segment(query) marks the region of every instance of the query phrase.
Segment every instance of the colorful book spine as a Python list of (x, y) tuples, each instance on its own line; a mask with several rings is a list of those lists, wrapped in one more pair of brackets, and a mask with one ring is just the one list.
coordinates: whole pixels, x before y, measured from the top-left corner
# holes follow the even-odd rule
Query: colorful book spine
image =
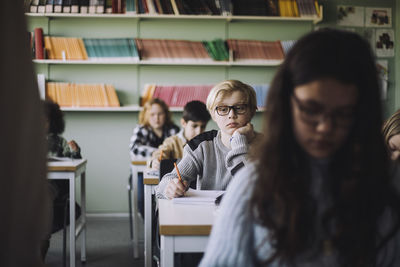
[(44, 59), (44, 46), (43, 29), (41, 28), (36, 28), (34, 29), (35, 51), (35, 58), (38, 59)]

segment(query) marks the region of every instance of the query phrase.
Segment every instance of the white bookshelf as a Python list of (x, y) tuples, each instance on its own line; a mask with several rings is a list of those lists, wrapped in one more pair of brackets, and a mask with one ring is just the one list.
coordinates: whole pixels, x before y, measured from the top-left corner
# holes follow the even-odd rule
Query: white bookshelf
[(33, 62), (39, 64), (61, 64), (98, 65), (104, 64), (107, 65), (117, 64), (118, 65), (160, 65), (197, 66), (259, 66), (263, 67), (272, 66), (277, 66), (281, 64), (283, 60), (269, 60), (257, 61), (259, 60), (251, 61), (207, 61), (185, 60), (183, 61), (179, 60), (174, 61), (162, 60), (127, 60), (123, 59), (117, 60), (118, 59), (109, 60), (105, 59), (93, 60), (94, 59), (84, 60), (40, 60), (34, 59)]
[[(70, 13), (26, 13), (26, 16), (37, 17), (42, 17), (55, 18), (59, 17), (66, 18), (116, 18), (139, 19), (185, 19), (208, 20), (219, 20), (234, 21), (245, 20), (268, 21), (268, 20), (275, 21), (311, 21), (316, 24), (322, 21), (322, 16), (312, 16), (292, 17), (270, 16), (233, 16), (211, 15), (183, 15), (145, 14), (128, 14), (130, 13), (122, 14), (92, 14)], [(323, 14), (323, 8), (324, 7), (320, 6), (320, 13)]]

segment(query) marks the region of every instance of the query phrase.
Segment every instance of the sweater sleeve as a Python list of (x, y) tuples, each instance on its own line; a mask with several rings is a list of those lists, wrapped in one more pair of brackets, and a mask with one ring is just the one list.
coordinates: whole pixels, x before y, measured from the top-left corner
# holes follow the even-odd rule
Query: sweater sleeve
[(227, 168), (230, 172), (233, 177), (236, 173), (238, 171), (247, 164), (247, 156), (249, 148), (246, 137), (244, 135), (238, 134), (234, 134), (231, 139), (230, 144), (231, 142), (231, 149), (228, 153), (225, 159), (225, 164)]
[(141, 156), (145, 157), (151, 155), (151, 154), (156, 148), (147, 145), (149, 136), (149, 131), (144, 127), (139, 125), (134, 128), (132, 137), (131, 137), (129, 146), (131, 159), (132, 158), (136, 156)]
[(226, 193), (222, 200), (221, 205), (218, 211), (216, 220), (212, 228), (212, 230), (205, 254), (200, 264), (200, 267), (220, 267), (224, 266), (228, 267), (255, 266), (254, 255), (254, 247), (253, 224), (250, 205), (250, 201), (252, 190), (252, 186), (248, 186), (250, 173), (244, 167), (229, 185)]
[[(201, 147), (193, 151), (187, 146), (185, 146), (184, 151), (185, 156), (178, 164), (178, 168), (180, 172), (182, 179), (187, 181), (189, 185), (193, 181), (197, 179), (197, 175), (201, 173), (202, 169), (202, 161), (203, 155)], [(175, 168), (173, 171), (163, 176), (159, 184), (155, 190), (157, 198), (167, 198), (164, 194), (166, 187), (169, 182), (175, 178), (178, 178)]]

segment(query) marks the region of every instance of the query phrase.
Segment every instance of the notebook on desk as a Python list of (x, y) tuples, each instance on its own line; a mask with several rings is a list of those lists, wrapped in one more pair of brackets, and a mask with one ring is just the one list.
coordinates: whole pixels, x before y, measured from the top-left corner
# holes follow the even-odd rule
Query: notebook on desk
[(178, 198), (175, 198), (172, 200), (174, 204), (189, 204), (194, 205), (192, 204), (201, 205), (215, 205), (215, 202), (217, 198), (225, 193), (225, 191), (213, 190), (196, 190), (189, 188), (189, 190), (184, 194), (186, 195)]

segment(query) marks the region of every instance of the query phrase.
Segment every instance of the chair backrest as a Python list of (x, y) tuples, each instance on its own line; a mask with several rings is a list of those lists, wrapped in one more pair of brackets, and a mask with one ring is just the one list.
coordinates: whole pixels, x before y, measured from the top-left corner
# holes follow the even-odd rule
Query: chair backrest
[(166, 174), (170, 172), (174, 169), (174, 163), (177, 162), (177, 159), (162, 159), (160, 163), (160, 180)]
[[(160, 163), (160, 181), (164, 175), (170, 172), (174, 169), (174, 163), (178, 161), (178, 159), (162, 159)], [(195, 180), (191, 182), (189, 186), (193, 189), (196, 189), (196, 180)]]

